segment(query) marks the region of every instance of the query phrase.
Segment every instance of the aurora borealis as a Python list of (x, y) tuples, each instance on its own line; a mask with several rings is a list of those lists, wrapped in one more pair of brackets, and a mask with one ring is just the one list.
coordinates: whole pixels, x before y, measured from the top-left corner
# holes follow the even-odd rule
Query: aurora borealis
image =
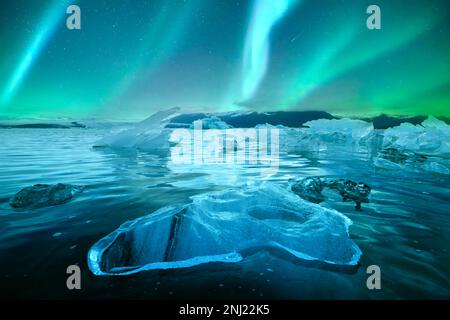
[[(447, 0), (415, 1), (381, 0), (373, 1), (251, 0), (95, 0), (41, 0), (37, 1), (7, 0), (1, 2), (0, 116), (19, 117), (93, 117), (113, 119), (142, 119), (157, 110), (179, 105), (184, 111), (225, 111), (246, 110), (267, 111), (290, 110), (323, 110), (339, 115), (376, 115), (382, 113), (401, 115), (429, 114), (450, 116), (450, 46), (448, 41), (450, 30), (450, 4)], [(71, 3), (81, 7), (82, 30), (68, 30), (65, 25), (66, 9)], [(381, 7), (382, 30), (366, 29), (366, 8), (373, 3)]]

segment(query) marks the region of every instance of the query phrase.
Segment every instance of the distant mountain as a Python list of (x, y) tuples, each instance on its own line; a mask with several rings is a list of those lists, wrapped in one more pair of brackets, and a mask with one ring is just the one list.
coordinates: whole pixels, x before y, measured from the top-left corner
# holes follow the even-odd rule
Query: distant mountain
[(302, 127), (304, 123), (312, 120), (323, 119), (332, 119), (336, 118), (327, 112), (317, 111), (293, 111), (285, 112), (280, 111), (276, 112), (271, 112), (261, 113), (257, 112), (243, 113), (211, 114), (202, 113), (186, 114), (182, 114), (171, 119), (171, 124), (190, 124), (194, 121), (209, 117), (213, 115), (232, 126), (238, 128), (249, 128), (254, 127), (259, 124), (281, 125), (289, 127)]
[(441, 116), (436, 118), (438, 118), (438, 119), (443, 121), (447, 124), (450, 125), (450, 117)]
[[(212, 113), (189, 113), (176, 115), (164, 126), (167, 128), (189, 128), (194, 121), (208, 118), (215, 117), (235, 128), (251, 128), (257, 125), (269, 124), (274, 126), (279, 125), (296, 128), (304, 127), (304, 124), (309, 121), (321, 119), (338, 119), (342, 118), (323, 111), (290, 111), (258, 112), (250, 111), (246, 112)], [(11, 119), (4, 119), (0, 124), (0, 128), (64, 129), (75, 128), (107, 128), (120, 125), (127, 126), (131, 124), (130, 122), (112, 122), (104, 120), (100, 121), (92, 119), (88, 120), (82, 120), (83, 124), (73, 121), (38, 120), (29, 119), (25, 120)], [(403, 123), (410, 123), (414, 125), (421, 124), (428, 116), (393, 116), (382, 114), (375, 117), (362, 117), (357, 119), (372, 123), (375, 129), (385, 129), (397, 126)], [(450, 117), (438, 117), (438, 119), (450, 124)]]
[(0, 128), (21, 128), (48, 129), (59, 129), (80, 128), (86, 128), (86, 126), (78, 123), (76, 122), (72, 122), (69, 124), (65, 125), (61, 124), (49, 123), (36, 123), (14, 124), (0, 124)]
[(421, 123), (426, 119), (427, 119), (427, 116), (402, 117), (394, 117), (383, 114), (376, 117), (368, 118), (362, 118), (360, 119), (368, 122), (372, 122), (375, 129), (385, 129), (393, 127), (398, 126), (403, 123), (410, 123), (414, 125), (417, 125)]
[[(278, 111), (276, 112), (263, 112), (265, 113), (254, 112), (238, 113), (240, 112), (222, 114), (206, 113), (181, 114), (171, 119), (170, 123), (166, 127), (170, 128), (183, 127), (189, 127), (194, 121), (214, 116), (236, 128), (247, 128), (254, 127), (259, 124), (281, 125), (289, 127), (302, 127), (306, 122), (321, 119), (339, 119), (343, 117), (334, 116), (329, 113), (321, 111)], [(395, 127), (405, 123), (410, 123), (414, 125), (421, 124), (428, 116), (393, 116), (382, 114), (375, 117), (356, 118), (364, 121), (372, 123), (375, 129), (385, 129)], [(436, 117), (448, 124), (450, 124), (450, 118), (444, 117)]]

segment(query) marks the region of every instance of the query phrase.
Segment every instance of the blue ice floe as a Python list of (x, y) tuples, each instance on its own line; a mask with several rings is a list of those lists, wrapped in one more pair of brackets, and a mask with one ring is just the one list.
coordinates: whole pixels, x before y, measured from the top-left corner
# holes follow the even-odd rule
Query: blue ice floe
[(280, 251), (300, 260), (313, 261), (340, 266), (356, 266), (361, 256), (360, 248), (349, 238), (348, 228), (353, 222), (339, 212), (305, 201), (293, 193), (277, 185), (265, 183), (258, 187), (247, 187), (193, 196), (191, 204), (165, 207), (149, 215), (125, 223), (116, 230), (93, 245), (88, 254), (88, 266), (95, 275), (128, 275), (147, 270), (170, 269), (184, 268), (212, 262), (233, 263), (241, 261), (247, 252), (268, 249)]

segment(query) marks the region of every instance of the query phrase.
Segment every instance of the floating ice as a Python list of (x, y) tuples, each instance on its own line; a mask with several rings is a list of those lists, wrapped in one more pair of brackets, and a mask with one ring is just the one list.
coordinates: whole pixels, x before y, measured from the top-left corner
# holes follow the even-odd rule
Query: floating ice
[(437, 156), (446, 158), (450, 158), (450, 126), (443, 121), (441, 121), (431, 116), (430, 116), (420, 125), (413, 125), (408, 123), (404, 123), (397, 127), (391, 128), (384, 131), (383, 148), (384, 149), (390, 148), (422, 155)]
[(396, 127), (385, 130), (383, 134), (383, 139), (380, 152), (374, 160), (374, 164), (378, 167), (392, 169), (398, 168), (419, 171), (426, 171), (444, 174), (450, 174), (450, 126), (444, 122), (430, 116), (419, 125), (413, 125), (409, 123), (404, 123)]
[[(280, 133), (280, 150), (290, 153), (294, 153), (300, 151), (323, 151), (331, 148), (342, 147), (346, 148), (351, 147), (358, 147), (369, 141), (373, 137), (374, 129), (372, 124), (361, 120), (343, 119), (318, 119), (304, 123), (305, 128), (293, 128), (280, 125), (276, 126)], [(267, 123), (266, 125), (258, 125), (257, 127), (275, 128)]]
[(88, 254), (88, 266), (95, 275), (127, 275), (147, 270), (183, 268), (212, 262), (233, 263), (242, 260), (246, 253), (250, 253), (261, 249), (274, 249), (279, 250), (299, 259), (341, 266), (355, 266), (358, 262), (362, 252), (349, 237), (348, 230), (351, 220), (338, 212), (306, 201), (289, 191), (273, 184), (265, 183), (258, 187), (248, 187), (201, 195), (193, 197), (191, 204), (185, 205), (165, 207), (147, 216), (125, 223), (115, 231), (94, 244)]
[(387, 169), (397, 169), (402, 171), (415, 171), (420, 172), (424, 171), (442, 174), (450, 174), (450, 159), (437, 156), (427, 156), (409, 151), (404, 151), (393, 148), (385, 148), (380, 151), (374, 161), (374, 165), (377, 167)]
[(39, 184), (23, 189), (14, 196), (10, 201), (10, 205), (15, 208), (37, 208), (58, 205), (65, 203), (72, 199), (75, 195), (81, 192), (83, 188), (79, 186), (75, 186), (68, 184), (59, 183), (55, 185)]
[[(220, 118), (213, 116), (212, 117), (200, 119), (202, 126), (202, 129), (228, 129), (233, 127), (220, 119)], [(192, 130), (194, 127), (193, 123), (190, 127)]]
[(305, 123), (304, 126), (308, 127), (307, 133), (317, 137), (324, 142), (345, 142), (343, 143), (351, 142), (358, 143), (363, 140), (368, 138), (369, 136), (374, 130), (373, 124), (366, 121), (344, 118), (342, 119), (322, 119), (310, 121)]
[(96, 143), (95, 147), (101, 147), (106, 146), (114, 148), (134, 148), (146, 151), (165, 151), (170, 148), (169, 137), (172, 131), (168, 128), (164, 128), (166, 124), (170, 121), (171, 117), (175, 116), (178, 111), (179, 113), (179, 108), (175, 107), (167, 110), (158, 112), (141, 122), (131, 129), (123, 131), (115, 135), (106, 137)]

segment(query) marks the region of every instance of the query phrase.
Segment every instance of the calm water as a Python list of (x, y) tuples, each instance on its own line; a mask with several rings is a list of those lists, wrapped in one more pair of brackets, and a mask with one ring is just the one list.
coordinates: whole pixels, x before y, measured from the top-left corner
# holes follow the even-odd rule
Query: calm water
[[(211, 167), (205, 168), (171, 165), (167, 157), (138, 152), (117, 152), (106, 149), (92, 149), (93, 143), (105, 135), (107, 131), (90, 129), (0, 129), (0, 289), (2, 298), (253, 298), (280, 298), (287, 299), (310, 298), (392, 299), (425, 298), (450, 298), (450, 209), (449, 176), (434, 174), (422, 174), (375, 168), (367, 153), (324, 152), (283, 155), (278, 173), (268, 178), (278, 183), (285, 183), (292, 177), (315, 175), (344, 178), (365, 182), (372, 187), (371, 203), (363, 205), (363, 212), (356, 212), (350, 202), (342, 203), (336, 195), (328, 194), (331, 199), (322, 205), (334, 208), (348, 216), (354, 223), (350, 228), (351, 236), (363, 252), (361, 266), (350, 272), (341, 272), (314, 268), (265, 252), (255, 254), (234, 265), (207, 265), (184, 270), (146, 272), (127, 277), (97, 277), (92, 275), (87, 267), (86, 255), (91, 245), (126, 221), (148, 214), (164, 205), (188, 202), (191, 195), (257, 181), (262, 178), (258, 168), (232, 167)], [(82, 194), (67, 204), (35, 210), (14, 210), (8, 205), (9, 198), (24, 187), (39, 183), (55, 183), (59, 182), (88, 186)], [(82, 268), (82, 290), (74, 292), (66, 289), (66, 267), (76, 263)], [(382, 290), (371, 291), (366, 288), (366, 267), (373, 264), (380, 265), (382, 273)]]

